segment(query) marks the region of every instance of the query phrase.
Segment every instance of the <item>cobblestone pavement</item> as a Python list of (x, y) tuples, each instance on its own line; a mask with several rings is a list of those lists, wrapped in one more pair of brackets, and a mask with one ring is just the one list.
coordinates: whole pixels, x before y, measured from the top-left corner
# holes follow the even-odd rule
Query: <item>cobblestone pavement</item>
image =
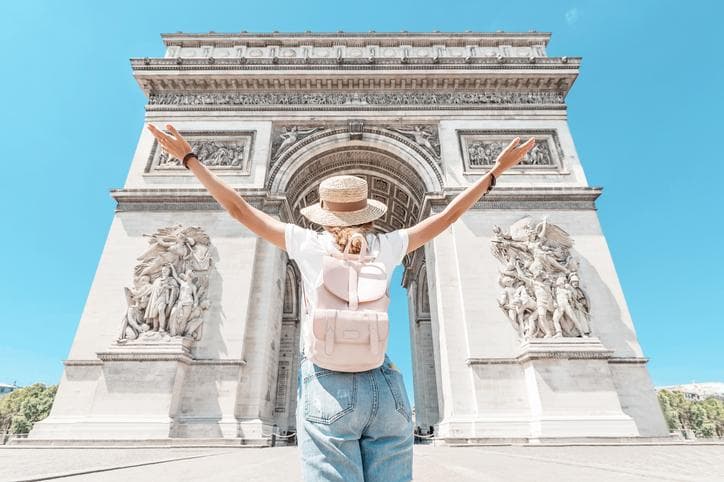
[[(604, 446), (573, 446), (551, 447), (519, 446), (455, 447), (437, 447), (416, 444), (413, 473), (415, 481), (576, 481), (724, 481), (724, 445)], [(119, 482), (138, 481), (274, 481), (292, 482), (301, 481), (297, 447), (255, 448), (220, 447), (216, 448), (31, 448), (0, 447), (0, 481), (58, 480)]]

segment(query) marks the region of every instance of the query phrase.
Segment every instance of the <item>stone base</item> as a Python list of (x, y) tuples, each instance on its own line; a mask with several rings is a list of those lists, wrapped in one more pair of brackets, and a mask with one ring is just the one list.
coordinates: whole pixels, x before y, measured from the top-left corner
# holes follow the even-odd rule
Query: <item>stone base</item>
[(161, 438), (155, 439), (151, 438), (135, 439), (105, 439), (101, 438), (83, 439), (64, 439), (54, 438), (50, 439), (34, 438), (17, 438), (9, 440), (6, 446), (53, 447), (65, 448), (76, 447), (155, 447), (172, 448), (195, 447), (271, 447), (271, 439), (214, 438)]
[[(184, 337), (158, 337), (142, 336), (138, 339), (113, 343), (106, 352), (97, 352), (98, 360), (80, 363), (66, 362), (63, 388), (68, 392), (60, 392), (49, 417), (37, 423), (24, 442), (62, 440), (99, 441), (118, 440), (136, 441), (143, 440), (164, 440), (170, 438), (211, 439), (228, 439), (240, 441), (263, 441), (271, 437), (273, 423), (257, 419), (241, 420), (225, 415), (212, 395), (212, 390), (228, 383), (231, 391), (236, 385), (232, 383), (239, 378), (240, 364), (211, 365), (221, 380), (211, 377), (201, 389), (208, 390), (208, 408), (193, 413), (184, 407), (184, 396), (197, 395), (199, 383), (205, 383), (205, 365), (197, 366), (195, 376), (191, 367), (195, 362), (191, 356), (192, 339)], [(88, 396), (78, 397), (79, 392)]]
[[(623, 411), (609, 365), (612, 352), (604, 347), (597, 338), (553, 338), (530, 340), (522, 344), (518, 356), (510, 359), (469, 359), (476, 381), (478, 407), (475, 415), (457, 414), (445, 417), (435, 427), (435, 436), (446, 440), (491, 439), (533, 441), (544, 439), (569, 438), (636, 437), (640, 435), (634, 420)], [(500, 411), (501, 406), (509, 411)]]
[(270, 446), (274, 424), (260, 420), (244, 420), (182, 419), (161, 421), (154, 419), (125, 419), (121, 421), (117, 418), (102, 419), (97, 417), (59, 419), (51, 417), (36, 423), (28, 438), (11, 440), (13, 444), (67, 446), (87, 445), (110, 446), (126, 445), (130, 446), (143, 445), (177, 446), (242, 445)]

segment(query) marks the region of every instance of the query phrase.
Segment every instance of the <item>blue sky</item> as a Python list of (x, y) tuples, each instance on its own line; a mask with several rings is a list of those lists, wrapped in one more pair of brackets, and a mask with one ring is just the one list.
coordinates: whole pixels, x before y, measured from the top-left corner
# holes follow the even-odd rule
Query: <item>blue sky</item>
[[(0, 89), (3, 95), (0, 129), (3, 159), (0, 180), (0, 214), (6, 273), (0, 280), (3, 308), (0, 317), (0, 382), (58, 382), (113, 217), (114, 203), (108, 189), (122, 187), (144, 118), (144, 98), (132, 77), (128, 58), (163, 55), (160, 32), (251, 31), (390, 31), (535, 30), (553, 32), (548, 55), (583, 56), (581, 73), (568, 97), (570, 127), (590, 184), (605, 187), (598, 204), (600, 219), (655, 383), (661, 385), (693, 381), (724, 380), (721, 346), (724, 339), (724, 316), (715, 301), (724, 299), (724, 268), (722, 215), (724, 170), (721, 151), (724, 73), (721, 46), (721, 2), (616, 1), (543, 2), (369, 1), (347, 5), (341, 2), (37, 2), (1, 2), (0, 37), (3, 47)], [(403, 368), (411, 391), (408, 327), (398, 322), (389, 353)], [(393, 293), (393, 319), (404, 320), (407, 314), (403, 289)]]

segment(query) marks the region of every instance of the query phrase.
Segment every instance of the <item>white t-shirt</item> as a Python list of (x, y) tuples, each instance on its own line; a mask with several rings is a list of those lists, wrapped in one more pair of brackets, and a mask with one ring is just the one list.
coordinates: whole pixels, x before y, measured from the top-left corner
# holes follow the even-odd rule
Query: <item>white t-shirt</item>
[[(310, 305), (310, 311), (316, 304), (316, 288), (322, 283), (322, 259), (325, 254), (333, 250), (340, 251), (332, 234), (326, 231), (318, 232), (311, 229), (304, 228), (292, 223), (285, 223), (285, 243), (288, 257), (296, 262), (301, 273), (303, 288), (307, 294)], [(381, 234), (365, 233), (368, 245), (368, 253), (376, 256), (376, 261), (382, 262), (385, 266), (388, 277), (387, 281), (388, 291), (391, 281), (392, 272), (397, 265), (401, 263), (407, 251), (409, 238), (406, 229), (398, 229), (391, 232)], [(302, 312), (301, 338), (300, 343), (305, 353), (309, 353), (311, 344), (310, 333), (310, 322), (306, 317), (304, 300), (300, 299), (300, 305)]]

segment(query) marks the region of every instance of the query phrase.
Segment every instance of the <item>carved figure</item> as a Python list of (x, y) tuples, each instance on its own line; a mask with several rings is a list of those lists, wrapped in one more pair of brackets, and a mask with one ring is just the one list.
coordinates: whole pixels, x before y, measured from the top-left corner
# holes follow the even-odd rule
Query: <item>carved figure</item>
[[(197, 155), (200, 162), (209, 167), (232, 168), (246, 169), (246, 142), (240, 141), (200, 140), (190, 142), (192, 149)], [(159, 155), (158, 162), (155, 168), (160, 170), (167, 169), (182, 169), (181, 162), (179, 159), (168, 155), (164, 150)]]
[(273, 158), (277, 158), (285, 151), (299, 140), (301, 136), (306, 136), (322, 128), (316, 127), (310, 129), (304, 130), (299, 129), (298, 126), (293, 126), (289, 127), (284, 127), (284, 132), (278, 135), (282, 140), (282, 142), (276, 150)]
[(141, 337), (160, 341), (175, 336), (190, 336), (199, 341), (205, 312), (209, 309), (210, 303), (207, 298), (210, 270), (213, 265), (210, 253), (210, 240), (200, 227), (176, 225), (159, 229), (154, 235), (143, 235), (150, 238), (150, 246), (143, 255), (137, 258), (140, 262), (134, 268), (134, 288), (124, 288), (127, 304), (118, 340), (122, 343)]
[[(403, 129), (392, 127), (390, 129), (413, 138), (416, 143), (427, 150), (436, 157), (439, 157), (439, 145), (435, 138), (434, 132), (430, 132), (426, 127), (416, 125), (411, 129)], [(435, 142), (434, 146), (431, 141)]]
[(573, 242), (568, 233), (545, 218), (541, 221), (536, 221), (529, 217), (524, 217), (510, 226), (507, 233), (498, 226), (493, 227), (494, 238), (491, 243), (492, 254), (503, 263), (498, 280), (501, 290), (497, 303), (510, 320), (521, 339), (561, 337), (585, 337), (591, 335), (589, 299), (580, 285), (579, 262), (571, 253)]

